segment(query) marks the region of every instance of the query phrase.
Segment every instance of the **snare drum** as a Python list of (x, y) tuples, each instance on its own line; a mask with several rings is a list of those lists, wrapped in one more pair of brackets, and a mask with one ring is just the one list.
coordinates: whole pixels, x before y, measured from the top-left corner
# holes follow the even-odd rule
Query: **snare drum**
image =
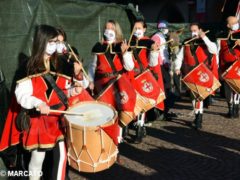
[(240, 93), (240, 60), (235, 61), (225, 72), (224, 72), (222, 76), (223, 78), (230, 87), (231, 89), (237, 93)]
[(182, 80), (185, 84), (191, 91), (195, 99), (202, 101), (210, 95), (214, 93), (216, 89), (218, 89), (221, 85), (219, 81), (217, 79), (204, 63), (201, 63), (185, 76)]
[(150, 71), (151, 70), (147, 70), (135, 77), (134, 86), (138, 94), (140, 94), (143, 104), (141, 104), (142, 109), (146, 112), (158, 104), (162, 102), (165, 98), (165, 94), (159, 85), (159, 84)]
[(100, 101), (110, 104), (114, 107), (119, 111), (119, 118), (121, 122), (123, 125), (127, 125), (142, 111), (142, 107), (139, 105), (143, 104), (143, 102), (139, 95), (136, 92), (131, 83), (126, 76), (127, 75), (119, 75), (115, 80), (98, 95), (97, 100)]
[[(113, 107), (104, 103), (100, 102), (92, 101), (75, 104), (68, 111), (82, 113), (84, 116), (70, 115), (64, 115), (67, 127), (67, 135), (68, 157), (68, 161), (70, 166), (75, 169), (82, 172), (96, 172), (104, 170), (108, 168), (113, 165), (117, 158), (118, 150), (116, 142), (120, 133), (119, 127), (116, 126), (117, 122), (117, 113)], [(103, 129), (106, 128), (106, 131)]]

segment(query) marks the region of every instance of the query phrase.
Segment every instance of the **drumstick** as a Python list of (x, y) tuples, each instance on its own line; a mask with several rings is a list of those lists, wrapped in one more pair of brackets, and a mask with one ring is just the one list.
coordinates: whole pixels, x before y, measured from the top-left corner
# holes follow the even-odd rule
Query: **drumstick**
[(232, 48), (233, 49), (239, 44), (235, 44)]
[(135, 28), (135, 24), (132, 30), (131, 34), (129, 38), (128, 43), (127, 45), (130, 46), (130, 43), (132, 39), (134, 32)]
[[(183, 43), (186, 44), (187, 44), (192, 41), (199, 38), (197, 35), (196, 37), (194, 37), (191, 39)], [(208, 30), (204, 32), (206, 34), (210, 31)]]
[[(82, 63), (80, 61), (74, 52), (69, 43), (68, 46), (73, 55), (75, 59), (78, 63)], [(82, 66), (82, 70), (85, 76), (88, 80), (90, 83), (91, 81), (88, 75), (83, 67)], [(94, 96), (94, 93), (92, 89), (91, 92), (92, 96)]]
[(64, 114), (73, 115), (84, 116), (84, 114), (82, 113), (68, 111), (60, 110), (56, 110), (50, 109), (50, 113), (60, 113)]
[[(159, 47), (160, 47), (169, 43), (175, 40), (171, 39), (170, 40), (165, 42), (165, 43), (160, 44)], [(154, 51), (159, 51), (160, 49), (159, 48), (156, 50)]]
[(167, 41), (166, 42), (159, 45), (159, 47), (167, 44), (174, 41), (175, 40), (171, 39)]
[[(81, 63), (77, 56), (74, 52), (69, 44), (68, 45), (68, 46), (75, 59), (78, 63)], [(86, 72), (84, 68), (82, 66), (82, 70), (86, 78), (90, 81), (90, 79)]]
[(225, 0), (222, 8), (221, 11), (222, 13), (224, 11), (226, 3), (227, 0)]

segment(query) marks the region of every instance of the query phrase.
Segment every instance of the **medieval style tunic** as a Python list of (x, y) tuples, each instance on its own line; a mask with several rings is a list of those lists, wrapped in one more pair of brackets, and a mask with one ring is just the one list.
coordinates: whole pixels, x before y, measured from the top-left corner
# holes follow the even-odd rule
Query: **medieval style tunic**
[[(238, 31), (235, 31), (230, 34), (223, 33), (218, 36), (222, 36), (217, 38), (220, 40), (218, 42), (220, 50), (219, 49), (220, 69), (221, 73), (223, 73), (232, 65), (237, 61), (239, 61), (240, 55), (240, 47), (239, 45), (235, 46), (235, 42), (236, 40), (240, 40), (240, 30), (236, 30)], [(230, 114), (234, 114), (234, 116), (239, 117), (239, 111), (240, 95), (233, 90), (229, 85), (228, 83), (224, 82), (225, 94), (226, 99), (228, 103), (229, 110), (229, 115), (231, 116)], [(229, 78), (230, 80), (232, 79), (230, 78)]]
[(97, 93), (98, 92), (106, 86), (110, 80), (114, 79), (119, 75), (117, 74), (122, 74), (126, 71), (128, 71), (132, 70), (134, 65), (132, 60), (132, 56), (131, 52), (125, 52), (122, 56), (121, 47), (121, 43), (116, 43), (108, 44), (107, 42), (101, 43), (97, 42), (99, 43), (96, 43), (92, 50), (94, 57), (93, 61), (90, 65), (89, 72), (90, 79), (94, 82), (96, 89)]
[(217, 52), (217, 48), (216, 44), (210, 41), (206, 35), (203, 39), (204, 40), (199, 39), (190, 43), (191, 44), (187, 44), (183, 47), (181, 49), (179, 53), (175, 62), (175, 68), (176, 70), (180, 70), (182, 68), (183, 75), (186, 75), (199, 64), (201, 63), (205, 63), (213, 73), (216, 78), (218, 78), (218, 73), (217, 56), (216, 58)]
[[(15, 97), (17, 98), (12, 98), (12, 102), (8, 114), (5, 127), (0, 146), (0, 150), (3, 150), (10, 146), (22, 142), (24, 148), (28, 150), (41, 149), (48, 149), (54, 147), (58, 141), (62, 141), (64, 137), (60, 124), (61, 118), (61, 114), (57, 113), (52, 113), (47, 115), (38, 113), (37, 111), (30, 113), (30, 124), (29, 129), (25, 130), (21, 132), (17, 130), (15, 123), (16, 117), (20, 110), (19, 106), (17, 106), (16, 102), (24, 108), (28, 110), (35, 110), (40, 104), (45, 103), (51, 107), (57, 107), (58, 110), (65, 110), (66, 108), (51, 85), (43, 78), (43, 73), (39, 73), (41, 74), (32, 75), (18, 81), (15, 91)], [(51, 74), (55, 80), (57, 86), (62, 90), (64, 94), (69, 97), (72, 93), (72, 89), (70, 79), (69, 77), (63, 75), (50, 72), (49, 74)]]
[[(240, 46), (236, 46), (234, 49), (233, 47), (235, 44), (235, 40), (231, 39), (231, 37), (227, 37), (227, 34), (224, 40), (220, 38), (220, 49), (219, 54), (220, 64), (220, 68), (222, 73), (231, 66), (234, 62), (240, 58)], [(232, 37), (233, 39), (236, 35), (236, 38), (240, 39), (240, 30), (238, 30), (232, 33)]]
[[(151, 48), (154, 43), (154, 41), (147, 37), (144, 37), (138, 40), (134, 38), (131, 42), (131, 48), (133, 52), (134, 58), (134, 70), (130, 75), (130, 79), (134, 82), (133, 78), (142, 73), (149, 68), (154, 76), (158, 82), (159, 85), (163, 92), (164, 90), (164, 86), (162, 77), (161, 66), (158, 56), (159, 56), (159, 52), (157, 51), (151, 51)], [(163, 110), (164, 108), (164, 103), (162, 102), (155, 106), (157, 108)], [(138, 84), (133, 83), (136, 87), (137, 85)]]
[[(180, 50), (176, 58), (175, 65), (175, 70), (179, 70), (182, 69), (182, 72), (184, 76), (188, 74), (190, 72), (201, 63), (205, 63), (207, 66), (212, 72), (215, 77), (218, 78), (218, 74), (217, 53), (217, 47), (215, 43), (211, 42), (207, 36), (204, 37), (204, 38), (193, 41), (188, 44), (184, 45)], [(198, 113), (202, 114), (203, 112), (203, 101), (199, 101), (193, 100), (193, 105), (195, 110), (195, 114), (199, 114)]]

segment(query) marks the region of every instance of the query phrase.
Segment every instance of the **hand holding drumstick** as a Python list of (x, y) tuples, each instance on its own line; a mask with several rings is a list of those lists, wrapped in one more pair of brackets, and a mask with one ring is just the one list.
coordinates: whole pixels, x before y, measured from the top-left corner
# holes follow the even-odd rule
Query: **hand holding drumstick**
[(84, 116), (84, 114), (82, 113), (67, 111), (62, 110), (58, 110), (50, 109), (50, 107), (45, 103), (41, 103), (37, 108), (36, 110), (40, 112), (42, 114), (49, 115), (47, 114), (54, 113), (67, 114), (71, 115)]

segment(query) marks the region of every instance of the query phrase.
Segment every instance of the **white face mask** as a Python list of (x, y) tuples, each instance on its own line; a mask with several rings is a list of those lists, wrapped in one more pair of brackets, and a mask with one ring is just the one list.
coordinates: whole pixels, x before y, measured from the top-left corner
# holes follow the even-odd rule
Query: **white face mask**
[(106, 39), (106, 41), (110, 42), (114, 42), (116, 37), (115, 32), (114, 31), (110, 29), (106, 29), (104, 33), (104, 35)]
[(48, 55), (51, 55), (55, 52), (57, 47), (55, 42), (51, 42), (50, 44), (48, 41), (45, 51)]
[(237, 23), (233, 25), (232, 25), (231, 29), (234, 31), (238, 30), (239, 28), (239, 24)]
[(138, 29), (134, 32), (134, 36), (138, 38), (139, 39), (143, 37), (144, 35), (144, 34), (143, 30), (139, 29)]
[(163, 28), (162, 33), (166, 35), (167, 33), (168, 35), (169, 29), (164, 29)]
[(64, 43), (62, 42), (58, 42), (60, 43), (57, 43), (56, 47), (57, 53), (62, 54), (65, 52), (66, 52), (67, 49)]
[(198, 33), (196, 32), (192, 32), (192, 37), (198, 36)]

